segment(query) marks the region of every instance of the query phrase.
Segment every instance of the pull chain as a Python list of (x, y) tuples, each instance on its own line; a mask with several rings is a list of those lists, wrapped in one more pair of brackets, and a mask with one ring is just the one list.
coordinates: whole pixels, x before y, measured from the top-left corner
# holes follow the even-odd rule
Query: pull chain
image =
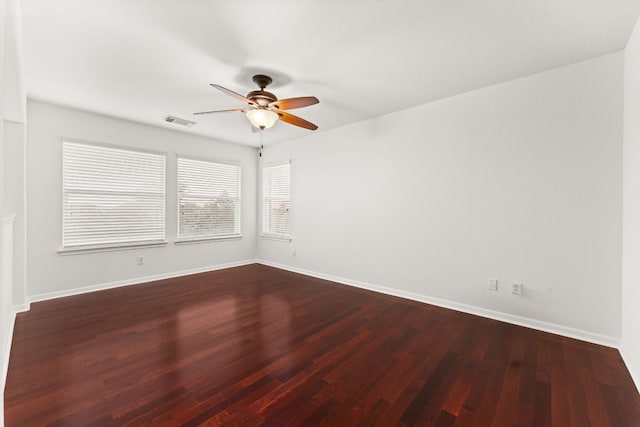
[(262, 157), (262, 152), (264, 148), (263, 141), (263, 130), (265, 129), (260, 128), (260, 144), (259, 157)]

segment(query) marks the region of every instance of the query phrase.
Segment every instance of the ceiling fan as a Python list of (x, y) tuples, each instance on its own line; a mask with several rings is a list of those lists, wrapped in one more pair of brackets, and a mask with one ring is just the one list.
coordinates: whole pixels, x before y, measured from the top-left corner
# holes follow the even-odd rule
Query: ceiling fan
[(264, 75), (254, 75), (252, 80), (259, 86), (260, 90), (251, 91), (245, 97), (231, 90), (216, 84), (209, 85), (247, 104), (251, 108), (211, 111), (194, 113), (195, 115), (226, 112), (237, 112), (244, 113), (252, 125), (255, 131), (267, 129), (274, 125), (278, 119), (289, 124), (312, 130), (316, 130), (318, 126), (308, 121), (284, 111), (313, 105), (319, 103), (318, 99), (312, 96), (292, 98), (278, 100), (276, 96), (272, 93), (264, 90), (272, 81), (271, 77)]

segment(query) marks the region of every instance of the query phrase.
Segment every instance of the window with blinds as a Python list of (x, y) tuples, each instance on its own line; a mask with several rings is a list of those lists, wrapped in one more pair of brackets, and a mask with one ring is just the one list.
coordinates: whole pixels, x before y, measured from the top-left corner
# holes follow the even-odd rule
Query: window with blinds
[(128, 246), (142, 244), (165, 243), (165, 155), (114, 147), (75, 142), (63, 141), (63, 249), (71, 250), (76, 249)]
[(240, 195), (241, 169), (239, 165), (226, 164), (183, 158), (178, 158), (178, 240), (195, 240), (240, 236)]
[(290, 226), (291, 218), (291, 202), (290, 197), (291, 167), (289, 163), (263, 167), (262, 180), (262, 232), (263, 236), (289, 239), (291, 234)]

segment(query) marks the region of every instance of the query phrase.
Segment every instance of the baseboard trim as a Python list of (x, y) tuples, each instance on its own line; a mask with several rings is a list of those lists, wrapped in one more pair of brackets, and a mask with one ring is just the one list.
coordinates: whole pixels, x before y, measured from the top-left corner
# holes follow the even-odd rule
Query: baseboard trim
[(24, 304), (14, 305), (13, 308), (13, 310), (17, 313), (15, 314), (19, 313), (26, 312), (30, 310), (30, 305), (29, 303), (25, 303)]
[(619, 349), (622, 358), (636, 386), (636, 390), (640, 393), (640, 366), (636, 365), (634, 361), (630, 356), (631, 353), (624, 344), (624, 341)]
[(39, 302), (59, 298), (83, 294), (85, 293), (98, 291), (155, 281), (195, 274), (209, 272), (223, 269), (253, 264), (257, 261), (253, 259), (215, 265), (192, 269), (134, 278), (118, 281), (110, 282), (62, 291), (33, 295), (27, 297), (27, 303), (25, 306), (28, 311), (31, 303)]
[[(620, 349), (620, 340), (617, 338), (566, 326), (496, 311), (452, 301), (386, 287), (317, 272), (260, 259), (250, 259), (241, 261), (185, 270), (106, 283), (68, 290), (29, 296), (26, 304), (14, 307), (14, 320), (16, 312), (28, 311), (31, 303), (103, 290), (184, 276), (257, 263), (276, 268), (359, 288), (425, 303), (462, 312), (526, 327), (597, 344)], [(638, 370), (630, 366), (629, 370), (636, 370), (632, 375), (638, 386)], [(624, 358), (626, 362), (630, 358)]]
[(1, 384), (0, 384), (2, 392), (2, 396), (4, 396), (4, 390), (6, 382), (8, 372), (8, 368), (12, 343), (15, 321), (17, 313), (22, 312), (22, 306), (15, 306), (10, 309), (8, 323), (6, 326), (6, 333), (4, 342), (1, 344), (3, 345), (2, 352), (2, 373)]
[(447, 300), (372, 284), (330, 275), (277, 263), (257, 258), (255, 262), (268, 266), (330, 281), (402, 298), (408, 299), (458, 311), (525, 327), (555, 334), (613, 348), (619, 348), (620, 340), (616, 338), (587, 331), (525, 317), (500, 312)]

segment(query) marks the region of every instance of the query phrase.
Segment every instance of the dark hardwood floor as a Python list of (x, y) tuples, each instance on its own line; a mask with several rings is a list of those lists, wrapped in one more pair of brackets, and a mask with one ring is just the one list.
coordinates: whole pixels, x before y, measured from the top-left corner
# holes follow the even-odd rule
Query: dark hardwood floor
[(478, 317), (362, 290), (259, 265), (252, 265), (169, 280), (109, 290), (33, 304), (30, 312), (18, 314), (5, 393), (6, 426), (143, 426), (254, 425), (277, 426), (563, 426), (640, 426), (640, 398), (617, 350)]

